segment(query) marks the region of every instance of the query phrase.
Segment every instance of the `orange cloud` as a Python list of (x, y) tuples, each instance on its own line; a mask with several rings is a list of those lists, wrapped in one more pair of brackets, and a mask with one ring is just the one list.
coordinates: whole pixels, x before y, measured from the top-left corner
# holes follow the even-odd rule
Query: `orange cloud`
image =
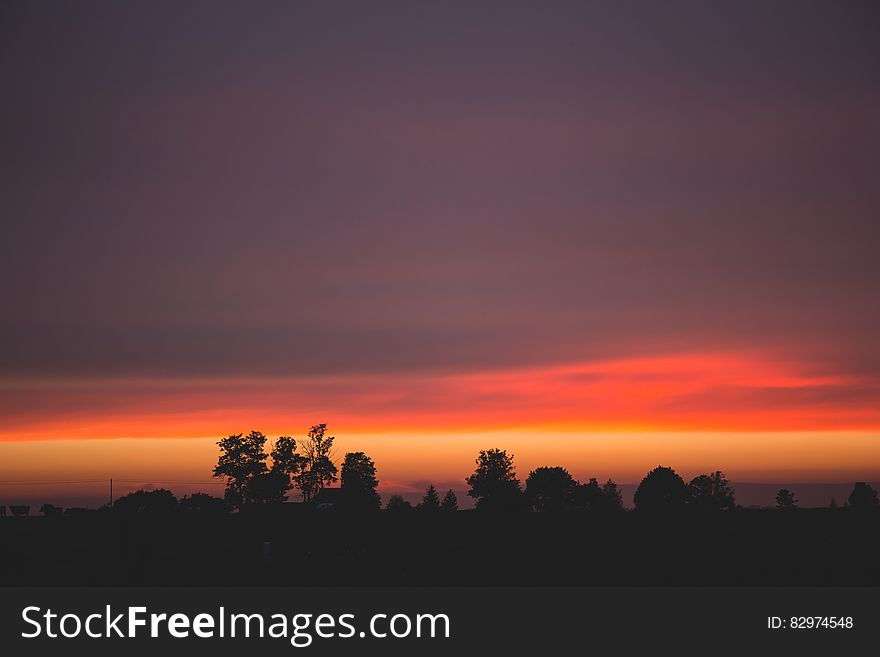
[(320, 377), (240, 379), (176, 379), (68, 380), (6, 383), (1, 441), (84, 438), (217, 436), (257, 427), (270, 434), (299, 432), (315, 421), (330, 421), (339, 432), (374, 433), (495, 430), (537, 427), (549, 430), (582, 431), (788, 431), (867, 430), (880, 428), (880, 383), (871, 379), (834, 373), (818, 374), (792, 362), (738, 353), (702, 353), (590, 362), (450, 375), (411, 373)]
[[(874, 480), (880, 473), (880, 407), (876, 380), (816, 370), (795, 362), (739, 353), (698, 354), (600, 361), (454, 375), (407, 374), (318, 377), (290, 379), (57, 380), (1, 383), (0, 482), (82, 479), (82, 484), (37, 487), (41, 493), (100, 501), (109, 478), (114, 476), (118, 494), (148, 484), (169, 486), (179, 493), (195, 490), (221, 491), (222, 483), (210, 479), (219, 437), (256, 428), (273, 437), (283, 434), (302, 436), (310, 423), (329, 421), (339, 454), (361, 449), (376, 459), (383, 492), (418, 492), (425, 482), (461, 486), (478, 450), (497, 446), (513, 451), (521, 478), (538, 465), (563, 464), (579, 479), (595, 476), (633, 482), (658, 463), (672, 464), (687, 476), (720, 468), (739, 481), (803, 481)], [(9, 485), (1, 493), (27, 499), (28, 487)]]

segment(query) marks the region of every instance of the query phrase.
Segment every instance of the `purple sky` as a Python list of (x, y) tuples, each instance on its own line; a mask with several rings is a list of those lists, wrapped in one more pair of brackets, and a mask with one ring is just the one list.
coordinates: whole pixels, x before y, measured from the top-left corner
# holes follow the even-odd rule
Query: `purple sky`
[(793, 347), (835, 370), (878, 373), (880, 198), (880, 11), (875, 3), (574, 3), (254, 3), (71, 4), (3, 3), (0, 42), (4, 238), (0, 244), (0, 287), (4, 301), (0, 376), (295, 374), (319, 371), (456, 370), (667, 350), (765, 345)]

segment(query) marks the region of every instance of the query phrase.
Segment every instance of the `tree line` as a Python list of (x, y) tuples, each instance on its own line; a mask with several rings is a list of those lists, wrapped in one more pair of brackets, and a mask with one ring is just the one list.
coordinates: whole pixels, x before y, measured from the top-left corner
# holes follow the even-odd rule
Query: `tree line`
[[(362, 451), (345, 453), (339, 469), (334, 461), (333, 445), (335, 437), (326, 434), (327, 424), (319, 424), (311, 427), (305, 439), (299, 443), (291, 436), (280, 436), (267, 452), (267, 436), (255, 430), (247, 434), (233, 434), (219, 441), (220, 454), (212, 475), (226, 480), (224, 499), (227, 504), (238, 507), (246, 505), (284, 502), (292, 490), (298, 490), (304, 503), (322, 504), (322, 491), (340, 481), (338, 503), (347, 510), (356, 511), (378, 510), (381, 506), (375, 462)], [(427, 511), (453, 511), (459, 509), (455, 492), (449, 490), (441, 500), (435, 488), (431, 484), (418, 508)], [(411, 505), (399, 495), (391, 495), (386, 508), (392, 511), (404, 510)]]
[[(230, 435), (217, 441), (220, 453), (212, 476), (226, 480), (223, 499), (198, 492), (178, 500), (169, 490), (135, 491), (116, 500), (112, 510), (133, 512), (175, 510), (222, 513), (239, 508), (283, 503), (295, 489), (305, 504), (321, 508), (326, 505), (358, 512), (379, 510), (381, 506), (375, 461), (362, 451), (345, 453), (339, 468), (334, 461), (334, 436), (327, 435), (327, 424), (317, 424), (310, 428), (305, 438), (299, 441), (290, 436), (280, 436), (270, 445), (267, 437), (259, 431)], [(517, 477), (513, 455), (502, 449), (480, 450), (476, 459), (474, 472), (465, 478), (468, 488), (467, 494), (474, 499), (476, 508), (483, 511), (530, 511), (543, 512), (578, 511), (609, 513), (623, 510), (622, 494), (618, 485), (610, 479), (601, 485), (594, 477), (584, 483), (579, 482), (562, 466), (539, 466), (528, 474), (524, 486)], [(636, 511), (661, 512), (688, 509), (724, 512), (737, 508), (734, 488), (721, 470), (699, 475), (687, 482), (670, 467), (658, 466), (646, 474), (635, 491), (633, 500)], [(442, 498), (432, 483), (415, 507), (400, 495), (391, 495), (385, 507), (388, 512), (415, 510), (427, 513), (458, 511), (458, 500), (454, 490), (448, 490)], [(844, 505), (856, 509), (879, 509), (878, 492), (865, 482), (858, 482)], [(781, 510), (797, 509), (799, 503), (791, 490), (781, 488), (776, 495), (776, 507)], [(48, 503), (40, 509), (45, 516), (60, 515), (64, 510)], [(29, 507), (12, 507), (14, 515), (27, 515)], [(331, 498), (324, 491), (338, 493)], [(328, 491), (338, 481), (340, 486)]]
[[(291, 490), (298, 489), (304, 502), (320, 501), (320, 492), (341, 478), (339, 504), (351, 510), (375, 510), (381, 506), (375, 462), (362, 451), (344, 454), (340, 474), (333, 460), (332, 448), (334, 437), (326, 435), (326, 423), (312, 426), (300, 446), (291, 436), (279, 436), (270, 452), (266, 452), (266, 437), (260, 432), (232, 435), (217, 442), (221, 452), (213, 476), (226, 478), (225, 500), (232, 505), (283, 501)], [(622, 491), (612, 479), (600, 485), (595, 477), (581, 484), (562, 466), (542, 466), (531, 471), (522, 485), (517, 477), (513, 456), (504, 449), (480, 450), (476, 459), (474, 472), (465, 479), (477, 510), (512, 511), (518, 510), (615, 512), (623, 509)], [(709, 511), (728, 511), (736, 508), (734, 488), (721, 470), (699, 475), (687, 482), (670, 467), (659, 466), (647, 473), (636, 490), (633, 499), (636, 510), (665, 511), (688, 508)], [(442, 498), (431, 484), (416, 509), (430, 512), (458, 510), (458, 501), (451, 489)], [(858, 482), (846, 504), (854, 508), (875, 508), (879, 507), (877, 492), (865, 482)], [(776, 497), (777, 509), (792, 509), (798, 506), (792, 491), (780, 489)], [(388, 511), (404, 511), (413, 507), (401, 495), (391, 495), (386, 506)]]

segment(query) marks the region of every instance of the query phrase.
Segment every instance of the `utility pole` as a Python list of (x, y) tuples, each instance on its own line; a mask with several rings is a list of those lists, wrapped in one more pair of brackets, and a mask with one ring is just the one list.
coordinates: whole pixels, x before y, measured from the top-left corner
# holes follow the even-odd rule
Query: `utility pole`
[(113, 480), (114, 479), (110, 478), (109, 483), (109, 495), (110, 501), (109, 506), (112, 510), (113, 502)]

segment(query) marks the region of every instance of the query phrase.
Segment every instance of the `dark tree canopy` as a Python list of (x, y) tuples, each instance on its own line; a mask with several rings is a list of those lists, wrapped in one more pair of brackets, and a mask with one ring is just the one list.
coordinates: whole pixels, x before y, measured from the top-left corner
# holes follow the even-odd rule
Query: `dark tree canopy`
[(525, 497), (529, 505), (537, 511), (558, 511), (572, 508), (574, 501), (575, 490), (578, 485), (569, 472), (560, 466), (553, 467), (540, 467), (532, 471), (526, 479)]
[(458, 511), (458, 505), (457, 496), (454, 491), (450, 489), (446, 493), (441, 503), (441, 511), (448, 512), (453, 512)]
[(287, 498), (286, 494), (292, 486), (290, 478), (285, 472), (274, 469), (261, 473), (250, 478), (243, 489), (244, 498), (245, 502), (260, 504), (274, 503), (279, 504)]
[(776, 499), (776, 508), (783, 510), (789, 510), (797, 508), (798, 503), (793, 493), (787, 489), (781, 489), (777, 492)]
[(470, 487), (468, 495), (476, 499), (476, 509), (497, 511), (504, 510), (513, 510), (522, 508), (523, 504), (521, 487), (516, 475), (513, 463), (513, 457), (504, 450), (497, 449), (481, 450), (476, 460), (476, 469), (474, 473), (465, 479)]
[(644, 511), (667, 511), (682, 508), (687, 500), (688, 489), (682, 478), (670, 467), (659, 466), (649, 472), (639, 485), (634, 496), (634, 503), (637, 510)]
[(181, 498), (179, 504), (179, 510), (186, 512), (220, 514), (229, 512), (230, 508), (230, 504), (223, 499), (206, 494), (197, 492), (191, 495)]
[(246, 436), (242, 434), (234, 434), (222, 439), (217, 443), (221, 452), (213, 472), (213, 477), (225, 477), (227, 484), (225, 498), (230, 504), (239, 505), (253, 501), (248, 495), (248, 484), (253, 477), (267, 472), (265, 446), (267, 436), (257, 431), (253, 431)]
[(54, 517), (61, 516), (65, 510), (61, 507), (58, 507), (49, 503), (47, 503), (42, 505), (39, 511), (42, 514), (46, 517)]
[(379, 510), (382, 500), (376, 490), (379, 482), (376, 477), (376, 469), (374, 461), (363, 452), (352, 452), (345, 455), (341, 469), (341, 486), (343, 503), (346, 509), (358, 511), (366, 511)]
[(413, 509), (412, 505), (399, 494), (395, 494), (390, 496), (385, 509), (390, 512), (401, 512), (410, 511)]
[(332, 459), (332, 448), (335, 437), (325, 435), (327, 425), (323, 423), (311, 427), (307, 437), (302, 446), (303, 458), (299, 472), (293, 477), (297, 487), (302, 492), (304, 501), (309, 502), (326, 486), (337, 481), (338, 470)]
[(577, 485), (573, 493), (574, 507), (580, 510), (600, 513), (618, 511), (622, 509), (622, 496), (616, 484), (609, 479), (605, 484), (600, 486), (596, 478), (591, 478), (588, 483)]
[(602, 486), (602, 491), (604, 494), (609, 510), (618, 511), (623, 509), (623, 499), (621, 490), (613, 480), (609, 479)]
[(220, 456), (213, 472), (214, 477), (225, 477), (227, 486), (224, 497), (228, 503), (237, 506), (256, 503), (279, 503), (285, 500), (288, 492), (294, 485), (300, 489), (306, 502), (310, 501), (324, 486), (337, 480), (337, 470), (331, 455), (333, 437), (324, 437), (325, 424), (312, 426), (307, 438), (300, 447), (302, 454), (298, 450), (297, 442), (291, 436), (281, 436), (275, 441), (270, 454), (266, 453), (266, 435), (254, 430), (249, 435), (235, 434), (222, 439), (217, 443), (220, 448)]
[(304, 466), (306, 461), (305, 457), (297, 452), (297, 444), (295, 439), (289, 436), (281, 436), (276, 441), (270, 454), (272, 462), (271, 469), (274, 472), (280, 472), (287, 475), (291, 480), (299, 474)]
[(735, 497), (734, 490), (722, 472), (718, 471), (708, 475), (703, 474), (696, 477), (689, 483), (689, 503), (696, 508), (708, 510), (729, 510), (735, 508)]
[(847, 501), (850, 508), (857, 510), (866, 510), (877, 509), (880, 505), (880, 501), (878, 501), (878, 493), (874, 488), (865, 482), (857, 482)]
[(159, 488), (154, 490), (140, 490), (132, 492), (115, 500), (112, 510), (122, 513), (164, 513), (176, 511), (178, 504), (177, 499), (172, 492), (166, 489)]
[(596, 478), (591, 478), (586, 484), (578, 484), (573, 493), (574, 507), (580, 510), (592, 512), (602, 510), (604, 499), (604, 495), (601, 488)]
[(421, 502), (419, 503), (418, 508), (421, 511), (432, 513), (441, 511), (441, 501), (438, 492), (432, 483), (428, 488)]

